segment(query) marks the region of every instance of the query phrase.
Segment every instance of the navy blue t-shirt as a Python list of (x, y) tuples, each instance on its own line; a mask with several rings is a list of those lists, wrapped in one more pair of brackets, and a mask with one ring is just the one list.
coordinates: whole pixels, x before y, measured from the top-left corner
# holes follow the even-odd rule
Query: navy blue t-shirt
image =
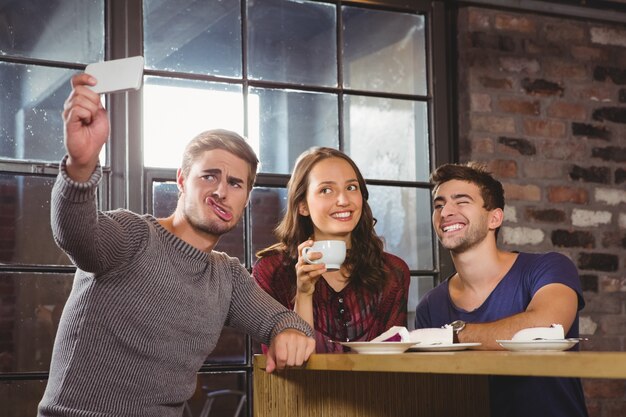
[[(449, 279), (427, 293), (417, 306), (415, 324), (416, 328), (427, 328), (440, 327), (455, 320), (462, 320), (469, 323), (492, 322), (525, 311), (535, 293), (543, 286), (554, 283), (561, 283), (573, 289), (578, 297), (578, 311), (585, 306), (577, 270), (569, 258), (561, 254), (552, 252), (544, 254), (520, 253), (511, 268), (480, 307), (473, 311), (469, 312), (455, 306), (450, 297), (448, 289)], [(571, 417), (587, 417), (587, 412), (580, 378), (497, 376), (491, 376), (490, 382), (491, 417), (552, 417), (556, 416)], [(578, 313), (568, 333), (565, 338), (578, 337)], [(571, 350), (578, 349), (577, 345)]]

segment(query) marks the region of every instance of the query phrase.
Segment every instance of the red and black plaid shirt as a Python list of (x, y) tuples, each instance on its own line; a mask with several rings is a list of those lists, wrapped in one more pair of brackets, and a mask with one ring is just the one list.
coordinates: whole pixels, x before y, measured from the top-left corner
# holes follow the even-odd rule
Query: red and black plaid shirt
[[(314, 320), (316, 335), (316, 353), (343, 352), (344, 348), (340, 345), (330, 341), (369, 341), (393, 326), (407, 326), (407, 301), (410, 279), (409, 269), (406, 263), (395, 255), (384, 253), (384, 262), (387, 272), (385, 287), (379, 292), (373, 292), (355, 284), (351, 280), (345, 288), (337, 293), (323, 278), (317, 281), (313, 298)], [(259, 259), (252, 270), (253, 277), (264, 290), (286, 307), (293, 310), (294, 304), (296, 275), (295, 267), (286, 264), (285, 254), (277, 254)]]

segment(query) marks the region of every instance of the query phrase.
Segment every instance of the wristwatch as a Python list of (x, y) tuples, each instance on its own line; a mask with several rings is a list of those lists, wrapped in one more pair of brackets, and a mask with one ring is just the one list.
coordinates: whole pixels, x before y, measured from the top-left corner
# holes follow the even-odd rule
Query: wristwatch
[(453, 339), (454, 343), (459, 343), (459, 339), (458, 336), (461, 331), (465, 328), (466, 324), (466, 322), (461, 320), (456, 320), (450, 323), (450, 325), (453, 330)]

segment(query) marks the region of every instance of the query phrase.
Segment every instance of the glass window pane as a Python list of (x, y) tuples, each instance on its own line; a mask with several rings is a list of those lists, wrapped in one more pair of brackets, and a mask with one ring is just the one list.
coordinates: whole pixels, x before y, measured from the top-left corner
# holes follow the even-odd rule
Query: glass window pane
[(154, 217), (161, 218), (169, 217), (175, 210), (178, 199), (178, 189), (175, 181), (169, 181), (165, 182), (153, 182), (152, 191), (152, 197), (153, 205), (152, 210), (150, 210)]
[[(241, 86), (209, 82), (185, 80), (177, 80), (155, 77), (146, 77), (143, 90), (144, 165), (152, 167), (176, 168), (180, 166), (184, 148), (189, 141), (198, 134), (209, 129), (220, 128), (231, 130), (243, 135), (243, 98)], [(250, 103), (250, 112), (255, 112), (254, 103)]]
[(213, 0), (176, 2), (170, 1), (144, 0), (144, 51), (147, 68), (180, 72), (196, 73), (230, 77), (241, 77), (242, 72), (241, 31), (240, 3), (236, 1)]
[(73, 281), (73, 274), (37, 274), (15, 273), (0, 273), (0, 332), (0, 372), (48, 372), (54, 340), (58, 326), (61, 313), (71, 289)]
[(430, 204), (430, 191), (425, 189), (385, 186), (376, 186), (368, 185), (369, 201), (374, 216), (377, 220), (375, 228), (377, 233), (384, 238), (385, 250), (402, 258), (412, 270), (433, 270), (433, 249)]
[[(419, 189), (368, 185), (369, 200), (374, 216), (377, 220), (376, 231), (383, 239), (385, 243), (385, 250), (398, 256), (405, 260), (412, 270), (427, 270), (433, 268), (431, 220), (430, 219), (430, 191), (426, 189)], [(258, 251), (276, 243), (273, 230), (282, 217), (287, 203), (287, 189), (258, 187), (253, 189), (250, 204), (251, 219), (252, 263), (256, 260), (254, 254)]]
[(2, 415), (14, 417), (23, 416), (37, 416), (37, 407), (43, 395), (48, 380), (3, 380), (0, 386), (0, 404), (2, 404)]
[(63, 104), (71, 89), (69, 79), (76, 71), (38, 66), (6, 63), (0, 62), (0, 92), (1, 96), (0, 117), (0, 157), (19, 160), (37, 160), (58, 163), (65, 153), (63, 142), (63, 124), (61, 116)]
[(244, 218), (242, 215), (242, 219), (237, 224), (235, 228), (226, 234), (222, 235), (218, 243), (214, 249), (228, 254), (229, 256), (238, 258), (243, 265), (245, 261), (244, 230)]
[[(242, 417), (247, 415), (246, 411), (248, 406), (247, 390), (248, 380), (247, 373), (242, 371), (236, 372), (228, 372), (202, 373), (198, 374), (198, 379), (195, 393), (187, 402), (192, 416), (238, 416)], [(241, 409), (240, 413), (236, 413), (239, 406), (241, 401)], [(210, 398), (215, 398), (210, 405)], [(206, 414), (202, 413), (203, 407)], [(186, 416), (189, 414), (182, 414)]]
[(407, 322), (409, 330), (413, 330), (415, 327), (415, 313), (417, 305), (423, 296), (434, 287), (434, 278), (431, 276), (413, 276), (411, 279), (411, 283), (409, 289), (409, 294), (407, 307), (408, 311)]
[(373, 179), (419, 181), (427, 181), (430, 174), (427, 105), (422, 102), (384, 98), (348, 95), (344, 97), (345, 109), (345, 150), (355, 161), (366, 178)]
[(426, 76), (426, 62), (424, 24), (424, 16), (349, 7), (342, 7), (343, 27), (343, 81), (346, 88), (404, 94), (425, 95), (427, 91)]
[(2, 236), (0, 240), (0, 262), (10, 264), (67, 265), (72, 263), (67, 257), (56, 245), (53, 239), (50, 224), (50, 197), (55, 178), (3, 173), (0, 177), (0, 213)]
[(306, 1), (267, 0), (248, 0), (248, 45), (249, 49), (248, 68), (249, 77), (253, 79), (325, 86), (337, 86), (336, 17), (336, 5)]
[(287, 204), (287, 190), (282, 188), (269, 188), (255, 187), (252, 191), (250, 202), (250, 212), (251, 216), (250, 220), (252, 249), (251, 252), (252, 257), (251, 261), (253, 264), (256, 260), (255, 254), (260, 250), (264, 249), (276, 243), (276, 239), (273, 232), (282, 217)]
[(266, 173), (276, 173), (289, 174), (293, 168), (296, 158), (305, 150), (313, 146), (338, 147), (338, 109), (337, 96), (333, 94), (251, 88), (249, 98), (256, 97), (258, 113), (253, 113), (251, 107), (249, 113), (249, 136), (251, 143), (259, 143), (259, 158), (261, 162), (260, 171)]
[[(148, 210), (157, 218), (162, 218), (170, 216), (175, 210), (178, 199), (178, 189), (174, 181), (165, 181), (161, 182), (155, 181), (152, 185), (152, 197), (153, 207)], [(222, 236), (215, 248), (215, 250), (224, 252), (233, 257), (237, 257), (243, 265), (244, 261), (244, 222), (243, 217), (234, 229)]]
[(17, 55), (25, 57), (60, 61), (89, 63), (103, 60), (104, 54), (104, 2), (100, 0), (65, 0), (61, 1), (22, 0), (16, 1), (2, 2), (0, 17), (0, 55)]

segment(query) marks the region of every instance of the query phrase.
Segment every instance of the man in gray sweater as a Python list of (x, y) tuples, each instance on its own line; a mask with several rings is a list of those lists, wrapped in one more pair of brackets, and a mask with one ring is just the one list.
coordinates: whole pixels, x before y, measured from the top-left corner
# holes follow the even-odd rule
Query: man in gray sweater
[(99, 96), (88, 87), (97, 82), (86, 73), (72, 77), (72, 91), (65, 104), (63, 112), (67, 153), (52, 191), (51, 220), (55, 240), (77, 266), (73, 287), (63, 312), (56, 337), (47, 388), (39, 406), (38, 415), (42, 417), (181, 416), (184, 403), (195, 391), (197, 370), (214, 347), (225, 324), (243, 330), (270, 347), (267, 356), (267, 371), (302, 364), (315, 349), (312, 329), (293, 312), (284, 308), (257, 286), (237, 259), (213, 250), (221, 235), (234, 228), (242, 215), (255, 179), (258, 160), (250, 146), (236, 133), (220, 130), (204, 132), (193, 139), (187, 147), (177, 177), (179, 200), (175, 211), (170, 217), (157, 219), (150, 215), (139, 215), (126, 210), (97, 211), (96, 192), (102, 173), (97, 158), (109, 135), (109, 121)]

